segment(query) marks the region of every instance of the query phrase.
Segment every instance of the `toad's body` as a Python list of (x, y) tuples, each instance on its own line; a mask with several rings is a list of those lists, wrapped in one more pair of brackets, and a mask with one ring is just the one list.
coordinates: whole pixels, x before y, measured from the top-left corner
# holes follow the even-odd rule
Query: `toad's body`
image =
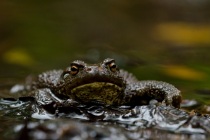
[(102, 63), (91, 65), (79, 60), (73, 61), (70, 66), (65, 69), (67, 70), (55, 70), (46, 72), (39, 75), (37, 81), (35, 81), (32, 87), (35, 89), (33, 93), (37, 101), (41, 104), (45, 104), (53, 102), (57, 102), (61, 103), (67, 99), (71, 99), (80, 103), (98, 103), (106, 105), (142, 105), (147, 104), (153, 99), (159, 102), (165, 103), (167, 105), (172, 105), (176, 107), (180, 107), (181, 98), (180, 91), (173, 86), (167, 83), (158, 81), (139, 81), (131, 74), (123, 70), (119, 70), (113, 59), (107, 58)]

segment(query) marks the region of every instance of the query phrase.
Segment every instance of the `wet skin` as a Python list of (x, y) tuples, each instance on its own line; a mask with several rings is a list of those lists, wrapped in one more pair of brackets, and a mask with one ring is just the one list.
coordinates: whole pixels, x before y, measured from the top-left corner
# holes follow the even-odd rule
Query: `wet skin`
[(164, 82), (158, 81), (139, 81), (131, 74), (124, 70), (120, 70), (116, 64), (114, 59), (107, 58), (102, 62), (98, 64), (88, 64), (82, 61), (78, 60), (73, 61), (70, 66), (65, 69), (67, 70), (55, 70), (46, 72), (39, 75), (37, 80), (32, 84), (32, 94), (35, 98), (39, 105), (46, 105), (52, 103), (52, 102), (62, 104), (70, 103), (74, 102), (86, 104), (118, 105), (145, 105), (150, 103), (150, 101), (157, 101), (163, 104), (170, 105), (179, 108), (180, 106), (181, 98), (180, 91), (172, 85)]

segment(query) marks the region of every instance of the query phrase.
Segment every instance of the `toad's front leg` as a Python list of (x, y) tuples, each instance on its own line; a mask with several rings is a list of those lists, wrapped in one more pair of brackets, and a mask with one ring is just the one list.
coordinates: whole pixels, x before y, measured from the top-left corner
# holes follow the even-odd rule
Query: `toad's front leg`
[(57, 109), (62, 108), (69, 107), (73, 106), (78, 105), (78, 102), (75, 101), (71, 99), (61, 99), (57, 97), (57, 96), (53, 94), (51, 90), (48, 88), (43, 88), (41, 89), (37, 89), (31, 92), (31, 96), (34, 97), (35, 100), (37, 104), (40, 108), (42, 108), (51, 113), (55, 113)]
[(139, 81), (141, 82), (136, 82), (138, 83), (128, 85), (128, 87), (125, 92), (126, 95), (124, 100), (125, 104), (134, 105), (140, 105), (149, 104), (150, 101), (153, 100), (153, 99), (166, 104), (167, 105), (171, 105), (175, 107), (180, 108), (181, 99), (181, 95), (179, 90), (172, 85), (165, 82), (159, 81)]

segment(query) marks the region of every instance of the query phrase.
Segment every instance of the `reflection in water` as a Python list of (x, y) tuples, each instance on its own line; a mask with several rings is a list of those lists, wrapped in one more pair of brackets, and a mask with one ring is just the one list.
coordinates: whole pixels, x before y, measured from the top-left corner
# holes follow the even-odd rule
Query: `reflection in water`
[[(10, 135), (9, 138), (13, 138), (17, 134), (21, 136), (24, 131), (24, 135), (28, 135), (32, 138), (39, 139), (40, 134), (44, 138), (51, 138), (52, 135), (58, 138), (64, 138), (81, 137), (87, 133), (88, 133), (88, 137), (97, 138), (99, 134), (101, 138), (109, 138), (116, 137), (119, 135), (125, 138), (135, 139), (144, 138), (154, 138), (158, 140), (159, 136), (153, 136), (157, 133), (161, 135), (161, 137), (167, 137), (171, 136), (172, 139), (186, 137), (195, 137), (201, 139), (207, 139), (210, 132), (210, 120), (209, 116), (201, 116), (194, 114), (190, 114), (186, 112), (170, 106), (163, 106), (165, 105), (158, 106), (154, 105), (129, 107), (131, 106), (111, 107), (98, 106), (86, 105), (63, 107), (58, 108), (58, 112), (55, 114), (51, 114), (42, 109), (34, 102), (29, 100), (30, 101), (25, 102), (18, 100), (6, 100), (0, 99), (1, 116), (16, 119), (25, 120), (27, 124), (22, 124), (23, 120), (17, 125), (13, 125), (5, 131), (15, 132), (15, 135)], [(90, 136), (90, 132), (95, 134)], [(72, 120), (77, 120), (76, 122)]]

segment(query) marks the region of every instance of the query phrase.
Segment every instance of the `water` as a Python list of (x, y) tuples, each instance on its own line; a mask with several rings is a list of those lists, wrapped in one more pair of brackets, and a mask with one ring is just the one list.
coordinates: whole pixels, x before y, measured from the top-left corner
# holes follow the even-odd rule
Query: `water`
[(153, 104), (145, 106), (139, 106), (131, 107), (127, 106), (115, 107), (111, 107), (88, 105), (74, 105), (67, 107), (59, 107), (57, 112), (53, 114), (46, 111), (48, 110), (48, 106), (44, 109), (40, 107), (30, 98), (28, 100), (21, 101), (21, 97), (20, 100), (4, 99), (0, 99), (0, 109), (1, 121), (3, 121), (2, 126), (4, 126), (0, 133), (5, 138), (13, 139), (16, 137), (24, 138), (26, 136), (33, 139), (44, 138), (70, 138), (77, 137), (81, 139), (85, 139), (89, 138), (96, 139), (100, 135), (100, 139), (121, 137), (124, 139), (144, 139), (151, 138), (158, 139), (160, 136), (154, 136), (155, 133), (162, 135), (161, 137), (171, 137), (171, 139), (184, 138), (192, 139), (196, 138), (203, 139), (208, 139), (210, 132), (210, 117), (208, 116), (191, 115), (184, 111), (168, 106), (157, 106)]

